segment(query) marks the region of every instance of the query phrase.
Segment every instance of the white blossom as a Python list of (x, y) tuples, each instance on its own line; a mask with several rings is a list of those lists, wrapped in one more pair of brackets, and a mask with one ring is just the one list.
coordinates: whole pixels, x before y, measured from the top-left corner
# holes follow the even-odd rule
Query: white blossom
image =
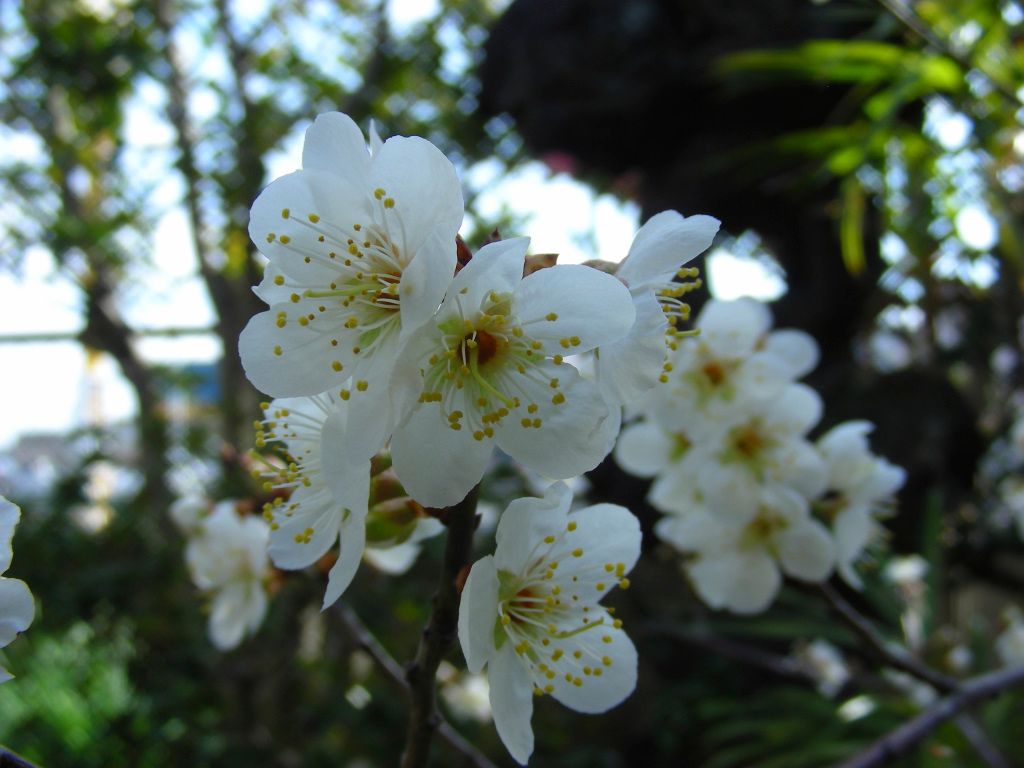
[(201, 530), (189, 541), (186, 550), (186, 561), (195, 586), (212, 594), (209, 628), (211, 640), (219, 650), (228, 650), (237, 646), (246, 635), (254, 633), (262, 623), (267, 607), (265, 581), (269, 573), (269, 564), (267, 556), (268, 525), (257, 517), (239, 515), (232, 500), (216, 504), (210, 515), (203, 521)]
[(276, 397), (310, 396), (345, 386), (361, 401), (352, 418), (356, 426), (350, 439), (368, 459), (383, 443), (395, 417), (388, 405), (387, 382), (402, 342), (435, 313), (455, 272), (455, 237), (463, 216), (463, 199), (454, 167), (435, 146), (418, 137), (393, 137), (379, 146), (379, 139), (368, 149), (360, 129), (344, 114), (330, 113), (319, 116), (306, 133), (301, 170), (280, 178), (267, 187), (252, 206), (249, 235), (270, 261), (257, 294), (271, 305), (269, 310), (253, 317), (241, 335), (238, 348), (247, 374), (258, 389)]
[[(0, 649), (11, 643), (19, 633), (25, 631), (34, 619), (35, 609), (32, 595), (26, 584), (22, 580), (0, 576)], [(11, 564), (13, 555), (12, 542), (15, 528), (20, 518), (20, 508), (0, 495), (0, 574), (5, 573)], [(0, 666), (0, 683), (10, 680), (13, 676)]]
[(580, 713), (601, 713), (621, 702), (636, 687), (637, 653), (618, 619), (597, 602), (615, 586), (628, 587), (626, 576), (639, 557), (641, 535), (637, 520), (626, 508), (604, 503), (570, 513), (572, 494), (564, 484), (554, 484), (542, 499), (524, 498), (511, 502), (498, 524), (496, 553), (475, 562), (463, 590), (459, 616), (459, 638), (470, 673), (476, 673), (487, 667), (491, 707), (498, 734), (514, 759), (525, 765), (533, 749), (532, 716), (534, 696), (547, 694)]
[(830, 521), (837, 552), (837, 571), (849, 585), (859, 588), (862, 584), (860, 578), (853, 566), (870, 542), (882, 534), (876, 517), (892, 506), (894, 494), (905, 482), (904, 470), (873, 454), (869, 450), (867, 436), (874, 426), (866, 421), (850, 421), (836, 426), (818, 440), (816, 446), (825, 463), (828, 475), (826, 495), (815, 503), (815, 508)]
[(522, 277), (527, 238), (496, 242), (483, 247), (455, 278), (437, 315), (410, 338), (394, 374), (393, 401), (400, 412), (411, 412), (393, 432), (391, 450), (395, 472), (412, 497), (423, 505), (440, 507), (457, 503), (481, 479), (495, 445), (520, 463), (556, 480), (575, 476), (596, 466), (611, 448), (601, 432), (610, 412), (594, 383), (584, 379), (565, 359), (626, 335), (635, 316), (628, 290), (614, 277), (581, 265), (556, 266)]
[(784, 574), (803, 581), (819, 583), (828, 578), (834, 565), (834, 547), (827, 529), (811, 516), (806, 500), (793, 490), (780, 486), (773, 486), (764, 490), (755, 508), (741, 515), (722, 515), (707, 505), (692, 501), (676, 514), (667, 515), (657, 522), (655, 533), (680, 551), (693, 555), (684, 566), (697, 593), (709, 606), (744, 614), (758, 613), (766, 609), (777, 595)]
[(264, 517), (270, 525), (269, 554), (277, 567), (288, 570), (301, 569), (319, 560), (336, 542), (340, 542), (339, 557), (330, 570), (323, 604), (325, 608), (334, 603), (348, 586), (355, 574), (365, 549), (370, 467), (369, 461), (351, 456), (351, 409), (346, 401), (327, 393), (316, 397), (279, 399), (265, 405), (265, 418), (257, 435), (257, 447), (263, 447), (269, 440), (284, 443), (289, 455), (288, 463), (276, 472), (271, 472), (266, 483), (268, 489), (291, 489), (288, 499), (279, 496), (265, 506)]

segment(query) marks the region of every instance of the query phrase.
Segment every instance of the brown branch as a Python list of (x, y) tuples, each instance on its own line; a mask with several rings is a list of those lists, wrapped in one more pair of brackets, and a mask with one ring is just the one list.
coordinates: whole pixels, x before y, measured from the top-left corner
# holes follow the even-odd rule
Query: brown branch
[(459, 581), (469, 563), (473, 535), (477, 524), (476, 511), (478, 485), (458, 504), (443, 511), (441, 518), (448, 528), (443, 564), (437, 591), (434, 597), (432, 614), (422, 635), (417, 653), (406, 672), (411, 698), (410, 714), (405, 747), (401, 763), (401, 768), (422, 768), (428, 763), (431, 740), (441, 721), (436, 706), (436, 675), (439, 664), (454, 642), (456, 635), (461, 586)]
[[(343, 603), (338, 603), (336, 613), (350, 638), (372, 657), (378, 666), (395, 686), (405, 694), (411, 696), (411, 689), (406, 676), (406, 670), (390, 654), (366, 626), (351, 607)], [(437, 733), (440, 739), (463, 758), (465, 765), (474, 768), (495, 768), (494, 764), (478, 749), (445, 720), (438, 715)]]
[(819, 590), (835, 613), (841, 617), (867, 644), (879, 659), (890, 666), (925, 682), (944, 693), (959, 690), (960, 684), (958, 680), (928, 667), (907, 650), (888, 641), (865, 616), (860, 613), (828, 583), (819, 584)]
[(943, 724), (974, 704), (1024, 685), (1024, 665), (976, 677), (961, 684), (957, 692), (937, 701), (916, 717), (875, 742), (859, 754), (835, 766), (835, 768), (871, 768), (884, 765), (888, 760), (903, 755)]
[[(867, 617), (863, 616), (828, 583), (822, 583), (819, 589), (834, 611), (863, 639), (867, 642), (868, 646), (881, 661), (927, 683), (943, 693), (958, 693), (964, 689), (961, 681), (930, 668), (906, 650), (887, 641)], [(992, 768), (1008, 768), (1008, 764), (990, 740), (984, 730), (969, 713), (961, 713), (955, 719), (956, 725), (978, 755)]]

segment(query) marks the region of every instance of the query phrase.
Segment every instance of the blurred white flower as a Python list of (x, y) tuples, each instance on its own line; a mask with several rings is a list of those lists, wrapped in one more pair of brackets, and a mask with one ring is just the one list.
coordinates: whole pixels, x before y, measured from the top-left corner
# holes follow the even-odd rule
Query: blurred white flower
[[(25, 631), (33, 621), (35, 610), (32, 594), (25, 583), (18, 579), (4, 577), (0, 576), (0, 648), (5, 647), (12, 642), (19, 633)], [(13, 556), (12, 541), (15, 528), (20, 518), (20, 508), (0, 495), (0, 574), (5, 573), (10, 566)], [(14, 676), (0, 666), (0, 683), (10, 680)]]
[(803, 644), (797, 647), (794, 653), (796, 660), (817, 682), (817, 688), (822, 695), (831, 698), (838, 694), (851, 677), (850, 672), (839, 649), (829, 642), (823, 639), (817, 639), (811, 642)]
[(1007, 627), (997, 636), (995, 643), (996, 653), (1002, 666), (1015, 666), (1024, 664), (1024, 616), (1017, 607), (1012, 607), (1003, 612)]
[(213, 512), (203, 521), (200, 531), (190, 539), (186, 549), (186, 561), (193, 580), (197, 587), (210, 593), (212, 598), (209, 626), (210, 638), (219, 650), (228, 650), (236, 647), (247, 634), (252, 634), (259, 628), (267, 609), (265, 582), (270, 568), (267, 552), (269, 528), (263, 520), (252, 516), (240, 517), (232, 500), (216, 504)]

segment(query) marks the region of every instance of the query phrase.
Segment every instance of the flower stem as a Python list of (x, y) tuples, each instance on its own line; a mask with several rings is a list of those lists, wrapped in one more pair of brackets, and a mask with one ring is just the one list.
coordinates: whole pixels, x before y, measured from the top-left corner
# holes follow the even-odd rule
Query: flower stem
[(456, 636), (461, 587), (460, 578), (469, 564), (473, 535), (477, 524), (476, 509), (479, 486), (473, 488), (461, 502), (444, 510), (439, 516), (448, 529), (441, 575), (433, 601), (433, 611), (421, 639), (415, 658), (408, 666), (406, 674), (410, 690), (411, 703), (405, 750), (402, 757), (401, 768), (422, 768), (427, 765), (431, 741), (441, 722), (436, 706), (436, 675), (439, 664), (453, 644)]

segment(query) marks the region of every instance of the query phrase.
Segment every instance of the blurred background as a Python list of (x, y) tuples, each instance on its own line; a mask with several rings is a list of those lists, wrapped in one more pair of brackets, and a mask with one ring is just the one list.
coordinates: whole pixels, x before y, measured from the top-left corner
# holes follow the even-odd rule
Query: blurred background
[[(474, 248), (492, 232), (531, 235), (533, 253), (558, 253), (562, 262), (623, 259), (639, 223), (662, 208), (715, 215), (725, 230), (701, 267), (710, 295), (771, 300), (777, 326), (802, 328), (819, 340), (823, 359), (809, 380), (827, 403), (823, 429), (851, 417), (874, 421), (873, 450), (909, 470), (888, 547), (855, 603), (896, 637), (913, 625), (917, 651), (948, 674), (971, 675), (997, 666), (994, 641), (1023, 605), (1024, 426), (1024, 6), (1011, 0), (342, 0), (260, 2), (221, 0), (14, 0), (0, 4), (0, 175), (0, 353), (4, 410), (0, 423), (0, 492), (23, 507), (10, 575), (26, 580), (38, 601), (36, 623), (2, 654), (17, 679), (0, 688), (0, 742), (45, 766), (381, 766), (395, 764), (406, 703), (363, 651), (341, 612), (318, 612), (321, 584), (314, 573), (275, 576), (269, 616), (257, 636), (224, 654), (207, 640), (204, 604), (184, 568), (184, 540), (166, 513), (174, 498), (191, 493), (260, 508), (247, 457), (261, 396), (248, 385), (236, 355), (237, 334), (263, 305), (251, 292), (263, 268), (247, 234), (249, 206), (267, 182), (299, 166), (303, 133), (317, 113), (339, 109), (382, 134), (422, 135), (441, 147), (459, 169), (468, 206), (462, 236)], [(928, 695), (883, 675), (816, 598), (791, 587), (771, 612), (750, 620), (713, 614), (690, 595), (673, 556), (648, 538), (633, 590), (614, 599), (641, 652), (641, 677), (635, 696), (608, 716), (585, 718), (542, 699), (535, 714), (536, 766), (625, 766), (644, 753), (652, 766), (822, 766), (854, 752), (917, 711)], [(441, 550), (435, 540), (403, 579), (363, 568), (345, 599), (400, 662), (411, 657), (428, 612)], [(480, 682), (459, 674), (456, 650), (441, 703), (454, 725), (500, 765), (511, 764), (491, 726)], [(977, 713), (992, 742), (1007, 755), (1024, 755), (1024, 695), (1004, 697)], [(588, 477), (591, 498), (627, 504), (651, 530), (644, 484), (608, 461)], [(991, 766), (951, 725), (900, 766)], [(793, 659), (822, 637), (844, 652), (850, 680), (824, 692)], [(512, 467), (500, 467), (488, 499), (499, 507), (531, 484)], [(458, 758), (437, 745), (437, 765), (458, 765)]]

